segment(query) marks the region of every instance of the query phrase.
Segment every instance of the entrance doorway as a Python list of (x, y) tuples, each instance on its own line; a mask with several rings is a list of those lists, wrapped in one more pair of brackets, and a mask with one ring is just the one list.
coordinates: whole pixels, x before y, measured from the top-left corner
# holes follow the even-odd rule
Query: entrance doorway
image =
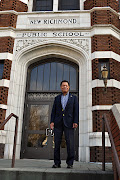
[[(68, 80), (70, 83), (70, 92), (75, 95), (78, 96), (78, 66), (75, 64), (71, 62), (64, 59), (56, 58), (50, 58), (48, 59), (44, 59), (44, 60), (33, 64), (29, 66), (28, 71), (27, 80), (26, 93), (25, 106), (24, 115), (22, 139), (21, 158), (42, 159), (53, 159), (54, 147), (54, 135), (52, 131), (50, 129), (50, 118), (54, 99), (57, 95), (61, 93), (60, 86), (60, 82), (63, 80)], [(67, 154), (66, 149), (66, 145), (64, 135), (63, 136), (61, 146), (61, 159), (66, 159)], [(77, 161), (78, 157), (78, 128), (75, 132), (75, 158)]]

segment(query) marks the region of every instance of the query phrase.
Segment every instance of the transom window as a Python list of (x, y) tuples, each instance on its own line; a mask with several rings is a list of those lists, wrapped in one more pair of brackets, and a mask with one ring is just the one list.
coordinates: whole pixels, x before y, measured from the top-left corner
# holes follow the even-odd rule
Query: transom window
[(34, 6), (33, 10), (40, 11), (52, 11), (53, 9), (53, 0), (34, 0)]
[(60, 91), (60, 82), (63, 80), (68, 80), (70, 83), (70, 90), (73, 91), (77, 91), (77, 66), (72, 66), (71, 64), (67, 64), (62, 62), (51, 62), (47, 63), (41, 64), (35, 67), (30, 70), (30, 79), (29, 90), (32, 91), (51, 91), (52, 92), (56, 91)]
[(0, 59), (0, 79), (4, 78), (3, 77), (3, 73), (4, 65), (4, 61), (3, 60), (1, 61)]
[(79, 0), (59, 0), (59, 10), (79, 10), (80, 8), (79, 4)]

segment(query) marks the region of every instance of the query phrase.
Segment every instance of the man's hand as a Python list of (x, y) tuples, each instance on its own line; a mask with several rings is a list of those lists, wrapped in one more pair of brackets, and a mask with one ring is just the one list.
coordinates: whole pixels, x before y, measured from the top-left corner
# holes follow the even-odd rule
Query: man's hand
[(54, 123), (51, 123), (50, 126), (50, 127), (53, 131), (54, 127)]
[(77, 123), (73, 123), (73, 128), (77, 128), (78, 126), (78, 124)]

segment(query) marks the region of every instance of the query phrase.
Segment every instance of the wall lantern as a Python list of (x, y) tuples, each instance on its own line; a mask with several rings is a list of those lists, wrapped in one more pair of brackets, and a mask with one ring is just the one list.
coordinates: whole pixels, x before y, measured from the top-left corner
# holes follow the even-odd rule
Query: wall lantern
[(105, 65), (104, 64), (102, 71), (101, 72), (104, 83), (105, 87), (105, 92), (107, 92), (107, 83), (108, 75), (108, 71)]

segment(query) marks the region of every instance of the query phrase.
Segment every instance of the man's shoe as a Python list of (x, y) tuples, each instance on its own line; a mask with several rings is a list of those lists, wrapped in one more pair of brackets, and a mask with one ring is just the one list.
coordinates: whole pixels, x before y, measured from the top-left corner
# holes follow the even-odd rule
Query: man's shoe
[(67, 165), (67, 168), (72, 169), (73, 167), (73, 165)]
[(61, 165), (59, 164), (57, 165), (55, 164), (51, 167), (54, 168), (61, 168)]

